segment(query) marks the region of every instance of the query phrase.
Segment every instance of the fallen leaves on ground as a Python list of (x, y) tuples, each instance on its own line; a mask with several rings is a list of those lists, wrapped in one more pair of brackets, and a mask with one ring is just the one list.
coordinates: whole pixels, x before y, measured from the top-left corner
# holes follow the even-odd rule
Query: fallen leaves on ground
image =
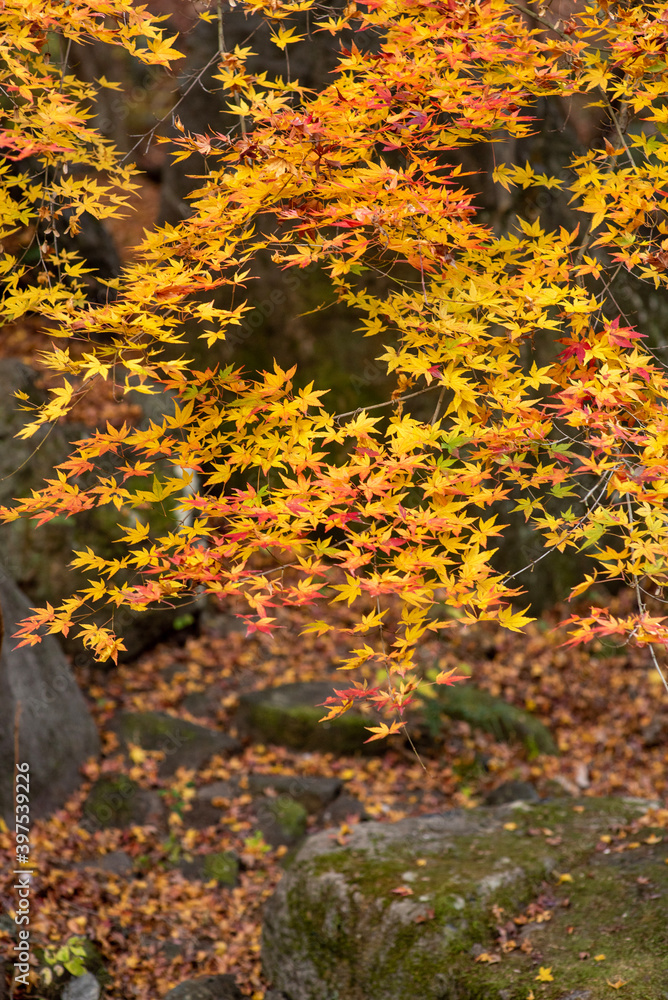
[[(134, 749), (126, 760), (108, 726), (117, 711), (159, 710), (234, 733), (234, 714), (240, 693), (268, 685), (323, 678), (345, 651), (329, 636), (298, 635), (302, 624), (291, 612), (280, 611), (282, 628), (272, 638), (258, 633), (248, 638), (236, 629), (228, 608), (182, 646), (165, 643), (141, 659), (108, 672), (98, 668), (80, 669), (79, 678), (103, 736), (103, 758), (87, 767), (86, 781), (61, 812), (32, 826), (31, 845), (36, 874), (32, 896), (31, 929), (33, 949), (64, 942), (74, 934), (85, 934), (99, 949), (110, 978), (109, 996), (135, 1000), (156, 1000), (180, 981), (202, 975), (233, 973), (245, 994), (261, 996), (266, 987), (260, 968), (260, 936), (263, 907), (280, 879), (283, 849), (268, 849), (257, 834), (251, 797), (242, 786), (251, 772), (339, 777), (372, 818), (390, 821), (453, 807), (472, 807), (492, 788), (511, 778), (532, 781), (543, 796), (576, 783), (586, 768), (586, 795), (630, 795), (650, 799), (665, 799), (668, 747), (643, 737), (665, 702), (643, 650), (563, 650), (556, 612), (518, 636), (485, 626), (450, 630), (447, 643), (425, 643), (420, 652), (424, 669), (450, 670), (466, 663), (473, 683), (522, 707), (529, 702), (558, 738), (562, 756), (529, 759), (522, 745), (500, 743), (460, 722), (445, 720), (441, 741), (420, 751), (420, 761), (407, 744), (372, 758), (293, 752), (278, 746), (246, 745), (238, 755), (213, 759), (198, 772), (179, 772), (172, 778), (158, 777), (159, 754)], [(167, 829), (148, 826), (89, 831), (82, 825), (82, 807), (93, 780), (122, 769), (143, 788), (163, 793), (170, 817)], [(235, 851), (243, 863), (238, 885), (231, 890), (210, 882), (186, 880), (172, 861), (214, 851)], [(199, 831), (188, 826), (189, 801), (196, 786), (240, 778), (238, 794), (224, 801), (219, 823)], [(600, 850), (614, 852), (630, 850), (645, 837), (641, 820), (635, 829), (601, 838)], [(133, 859), (134, 874), (123, 877), (88, 865), (114, 851), (123, 851)], [(0, 889), (6, 911), (13, 905), (12, 875), (6, 874)], [(10, 873), (11, 834), (0, 832), (4, 871)], [(188, 711), (189, 695), (206, 695), (204, 715)], [(537, 903), (526, 920), (549, 920), (550, 905)], [(668, 826), (668, 810), (656, 810), (648, 827)], [(344, 844), (354, 818), (332, 831)], [(515, 946), (512, 933), (499, 944), (504, 953)], [(0, 925), (0, 942), (11, 943), (6, 926)], [(550, 969), (543, 969), (536, 978), (549, 983)], [(530, 832), (547, 839), (554, 831), (539, 829)], [(485, 961), (500, 961), (499, 956), (488, 952)], [(318, 828), (311, 817), (309, 833)]]

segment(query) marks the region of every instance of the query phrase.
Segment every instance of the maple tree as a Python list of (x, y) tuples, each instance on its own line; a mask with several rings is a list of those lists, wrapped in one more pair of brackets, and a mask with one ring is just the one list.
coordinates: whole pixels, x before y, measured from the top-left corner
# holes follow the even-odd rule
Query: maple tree
[[(7, 2), (3, 9), (3, 236), (40, 223), (40, 257), (34, 272), (11, 251), (2, 256), (4, 322), (37, 311), (47, 332), (73, 344), (44, 351), (43, 362), (63, 380), (21, 433), (27, 437), (58, 419), (102, 378), (147, 394), (169, 392), (176, 403), (159, 424), (99, 428), (79, 443), (45, 487), (2, 512), (4, 519), (29, 516), (38, 522), (107, 504), (118, 509), (121, 535), (115, 559), (81, 551), (73, 564), (91, 575), (90, 586), (58, 607), (39, 610), (22, 628), (23, 642), (38, 642), (39, 631), (77, 632), (100, 659), (115, 658), (123, 640), (85, 618), (95, 606), (144, 608), (201, 591), (245, 600), (248, 632), (273, 630), (277, 605), (311, 608), (329, 600), (359, 607), (346, 669), (373, 663), (388, 672), (385, 688), (356, 683), (330, 699), (330, 716), (366, 697), (397, 720), (372, 727), (372, 740), (397, 730), (418, 682), (412, 654), (429, 632), (487, 619), (515, 631), (527, 624), (513, 577), (494, 568), (494, 546), (505, 525), (490, 508), (509, 498), (545, 541), (546, 551), (585, 551), (593, 570), (571, 596), (578, 597), (595, 581), (624, 580), (636, 589), (636, 609), (622, 617), (598, 606), (570, 619), (572, 643), (613, 634), (655, 650), (668, 642), (668, 626), (648, 609), (648, 595), (661, 594), (666, 574), (666, 371), (661, 361), (615, 304), (614, 280), (623, 268), (653, 288), (664, 289), (668, 256), (665, 52), (668, 41), (668, 3), (574, 5), (567, 21), (502, 0), (371, 0), (324, 13), (311, 0), (247, 2), (273, 24), (275, 45), (284, 50), (299, 38), (290, 17), (311, 9), (312, 30), (355, 33), (330, 84), (317, 93), (246, 69), (251, 47), (220, 48), (217, 75), (240, 126), (229, 133), (193, 134), (178, 120), (173, 155), (203, 154), (208, 164), (186, 220), (148, 232), (102, 304), (85, 298), (85, 261), (59, 245), (59, 226), (74, 232), (83, 211), (101, 219), (121, 211), (134, 174), (87, 121), (95, 88), (67, 73), (68, 42), (95, 36), (150, 63), (169, 65), (179, 50), (145, 9), (120, 0)], [(328, 411), (326, 393), (311, 384), (297, 389), (295, 368), (246, 373), (233, 366), (201, 368), (164, 350), (183, 343), (183, 323), (196, 324), (208, 348), (235, 330), (245, 315), (244, 287), (251, 261), (263, 251), (286, 270), (319, 263), (339, 296), (359, 317), (359, 334), (372, 338), (396, 388), (386, 403), (340, 415)], [(543, 229), (539, 213), (516, 216), (502, 233), (481, 222), (456, 150), (531, 135), (538, 98), (580, 96), (598, 108), (607, 125), (594, 149), (571, 158), (566, 179), (498, 160), (493, 179), (506, 189), (567, 189), (584, 222), (570, 230)], [(154, 534), (146, 505), (177, 511), (172, 530)], [(546, 364), (536, 363), (536, 342), (547, 337), (559, 341), (559, 354)], [(413, 415), (410, 401), (419, 396), (434, 401), (428, 419)], [(184, 496), (182, 469), (199, 474), (202, 488)], [(314, 613), (305, 630), (323, 634), (335, 625)], [(100, 473), (98, 461), (116, 456), (116, 473)], [(398, 597), (401, 611), (390, 625), (387, 606)], [(430, 614), (436, 601), (450, 608), (451, 618)], [(380, 273), (389, 285), (380, 295), (370, 279)], [(225, 19), (222, 5), (200, 16)]]

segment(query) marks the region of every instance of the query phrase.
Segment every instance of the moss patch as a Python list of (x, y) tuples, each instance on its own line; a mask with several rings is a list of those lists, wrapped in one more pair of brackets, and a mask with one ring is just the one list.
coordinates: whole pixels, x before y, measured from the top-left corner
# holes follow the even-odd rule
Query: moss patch
[[(525, 1000), (530, 988), (545, 1000), (557, 1000), (565, 991), (588, 991), (589, 1000), (607, 1000), (616, 995), (632, 1000), (662, 1000), (668, 996), (668, 924), (666, 917), (668, 898), (668, 867), (665, 863), (666, 845), (642, 845), (619, 855), (595, 853), (584, 866), (570, 872), (574, 882), (564, 884), (554, 891), (559, 903), (552, 909), (553, 917), (531, 936), (534, 953), (528, 956), (517, 950), (494, 966), (474, 965), (460, 972), (460, 984), (469, 1000), (485, 1000), (492, 994), (492, 988), (503, 992), (504, 1000)], [(539, 966), (550, 969), (554, 980), (537, 987), (535, 977)], [(617, 993), (611, 984), (621, 984)]]
[(467, 722), (471, 727), (489, 733), (499, 740), (523, 742), (530, 754), (540, 753), (558, 755), (558, 750), (555, 740), (545, 725), (528, 712), (469, 684), (438, 689), (435, 697), (423, 697), (425, 720), (433, 736), (440, 731), (443, 716)]
[(190, 743), (195, 739), (198, 727), (191, 723), (159, 712), (139, 712), (135, 713), (124, 713), (119, 717), (118, 728), (119, 735), (124, 744), (135, 743), (146, 750), (165, 750), (174, 745), (179, 746)]
[(328, 752), (340, 755), (347, 755), (356, 753), (375, 754), (387, 751), (387, 744), (379, 747), (378, 743), (364, 744), (369, 735), (365, 727), (371, 724), (367, 716), (355, 711), (350, 711), (325, 723), (320, 722), (326, 711), (320, 706), (332, 693), (333, 685), (341, 682), (338, 678), (332, 682), (299, 682), (253, 692), (240, 697), (239, 722), (253, 740), (281, 745), (300, 752)]
[(256, 812), (260, 829), (267, 843), (273, 846), (285, 845), (290, 846), (296, 844), (305, 837), (308, 813), (304, 806), (300, 803), (286, 796), (280, 796), (274, 799), (266, 799), (259, 803)]
[(224, 852), (207, 855), (204, 860), (203, 871), (203, 876), (205, 880), (215, 879), (219, 884), (232, 887), (236, 885), (239, 869), (239, 859), (231, 852)]
[(140, 790), (138, 784), (123, 774), (105, 776), (96, 781), (89, 794), (84, 807), (84, 816), (88, 821), (101, 828), (125, 827), (131, 824), (136, 818), (136, 811)]

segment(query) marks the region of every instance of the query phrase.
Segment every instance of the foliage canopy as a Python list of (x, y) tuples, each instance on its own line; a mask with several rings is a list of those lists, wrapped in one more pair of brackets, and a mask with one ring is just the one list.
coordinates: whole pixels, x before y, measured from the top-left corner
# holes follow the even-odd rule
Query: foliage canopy
[[(28, 436), (57, 420), (102, 378), (126, 390), (173, 394), (174, 408), (150, 427), (99, 428), (79, 444), (45, 487), (2, 513), (6, 520), (28, 515), (38, 522), (107, 504), (122, 512), (117, 558), (80, 551), (74, 564), (90, 573), (90, 586), (58, 607), (39, 610), (23, 629), (24, 642), (37, 642), (40, 629), (65, 633), (74, 627), (100, 659), (117, 656), (120, 642), (112, 630), (84, 620), (94, 605), (143, 607), (199, 591), (246, 600), (248, 631), (272, 631), (275, 606), (345, 601), (360, 608), (346, 668), (377, 660), (393, 681), (385, 692), (356, 685), (332, 700), (331, 715), (367, 696), (400, 714), (416, 685), (412, 654), (426, 631), (482, 619), (519, 631), (528, 618), (518, 610), (513, 579), (493, 568), (494, 545), (505, 525), (490, 508), (509, 500), (544, 538), (547, 550), (588, 552), (594, 569), (572, 597), (598, 581), (623, 580), (637, 589), (637, 611), (622, 620), (599, 607), (571, 619), (572, 642), (613, 634), (650, 647), (668, 642), (668, 627), (648, 611), (646, 597), (666, 585), (668, 386), (664, 364), (615, 303), (615, 278), (624, 270), (663, 291), (668, 264), (667, 3), (575, 3), (567, 20), (505, 0), (367, 0), (323, 12), (312, 0), (244, 2), (268, 19), (280, 50), (299, 40), (293, 16), (310, 9), (312, 30), (348, 37), (330, 84), (319, 93), (246, 69), (251, 47), (220, 48), (217, 77), (240, 124), (229, 133), (194, 134), (179, 120), (172, 155), (203, 154), (208, 164), (186, 220), (148, 232), (102, 304), (85, 295), (85, 262), (59, 242), (60, 232), (75, 233), (84, 211), (100, 219), (122, 212), (135, 174), (89, 122), (96, 85), (83, 84), (68, 68), (67, 46), (97, 37), (151, 65), (178, 60), (178, 40), (166, 38), (157, 17), (125, 0), (7, 0), (2, 9), (2, 237), (39, 225), (39, 262), (31, 267), (7, 249), (0, 259), (4, 323), (38, 312), (47, 332), (73, 344), (44, 352), (44, 361), (63, 381), (22, 432)], [(378, 360), (397, 382), (388, 403), (346, 414), (330, 413), (325, 393), (311, 384), (296, 389), (294, 367), (248, 374), (235, 367), (197, 368), (176, 351), (188, 321), (209, 348), (243, 322), (249, 265), (262, 252), (286, 269), (318, 264), (359, 319), (358, 333), (378, 343)], [(457, 151), (531, 136), (539, 101), (579, 97), (601, 116), (600, 140), (558, 177), (497, 158), (493, 181), (503, 189), (565, 188), (582, 221), (571, 230), (544, 228), (538, 211), (497, 228), (480, 220)], [(193, 513), (157, 538), (152, 534), (146, 504)], [(533, 351), (542, 337), (559, 343), (548, 363), (538, 363)], [(384, 626), (388, 600), (399, 598), (402, 611), (391, 634)], [(433, 401), (428, 420), (413, 415), (410, 401), (420, 395)], [(203, 487), (184, 497), (182, 469), (197, 472)], [(443, 601), (457, 617), (436, 619), (429, 610)], [(306, 628), (323, 633), (334, 625), (316, 615)], [(97, 464), (115, 455), (116, 472), (103, 475)], [(222, 4), (200, 16), (225, 19)], [(372, 739), (397, 729), (382, 723)]]

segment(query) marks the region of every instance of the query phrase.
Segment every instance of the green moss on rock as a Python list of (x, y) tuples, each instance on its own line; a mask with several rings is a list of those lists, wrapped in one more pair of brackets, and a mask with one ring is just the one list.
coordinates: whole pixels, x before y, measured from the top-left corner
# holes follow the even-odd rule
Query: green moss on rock
[(540, 753), (558, 755), (558, 749), (554, 738), (542, 722), (528, 712), (469, 684), (462, 684), (452, 687), (438, 688), (436, 697), (423, 697), (425, 719), (433, 735), (440, 730), (443, 716), (467, 722), (473, 728), (489, 733), (499, 740), (523, 742), (530, 754)]
[(239, 861), (235, 854), (231, 852), (222, 852), (208, 855), (204, 858), (203, 873), (204, 879), (208, 880), (215, 879), (219, 884), (231, 887), (236, 885), (239, 871)]
[[(633, 983), (623, 995), (630, 1000), (657, 1000), (668, 981), (668, 930), (665, 919), (665, 900), (668, 896), (668, 868), (663, 861), (666, 849), (646, 843), (623, 854), (603, 854), (600, 837), (638, 815), (643, 808), (633, 801), (584, 799), (580, 802), (555, 802), (452, 813), (389, 824), (369, 823), (356, 828), (345, 848), (334, 844), (325, 833), (307, 840), (268, 906), (263, 937), (263, 960), (266, 976), (292, 1000), (330, 1000), (337, 990), (339, 1000), (482, 1000), (525, 1000), (531, 989), (544, 1000), (557, 1000), (573, 990), (590, 990), (592, 1000), (612, 996), (607, 980)], [(526, 955), (519, 949), (502, 955), (495, 932), (500, 906), (509, 919), (547, 890), (553, 895), (552, 920), (528, 925), (520, 933), (535, 936), (535, 955)], [(537, 965), (550, 966), (555, 981), (536, 986)], [(475, 963), (476, 953), (499, 951), (500, 963)], [(582, 950), (591, 953), (591, 960), (580, 960)], [(594, 962), (594, 954), (606, 954), (605, 960)], [(562, 873), (570, 874), (572, 881), (559, 881)]]
[(137, 806), (141, 799), (140, 789), (137, 783), (123, 774), (103, 776), (93, 786), (84, 805), (84, 819), (100, 828), (125, 827), (137, 820)]
[(340, 755), (359, 753), (374, 754), (387, 751), (387, 742), (379, 747), (378, 743), (364, 744), (369, 735), (365, 727), (371, 724), (368, 717), (359, 712), (349, 711), (337, 718), (324, 722), (320, 721), (326, 713), (321, 704), (333, 693), (333, 687), (341, 681), (301, 682), (268, 688), (243, 695), (240, 700), (238, 719), (243, 729), (255, 740), (285, 746), (300, 752), (329, 752)]
[(274, 799), (265, 799), (256, 808), (256, 813), (260, 829), (267, 843), (275, 847), (280, 845), (291, 846), (302, 840), (306, 833), (308, 813), (304, 806), (300, 803), (286, 796), (280, 796)]
[(307, 812), (303, 805), (287, 797), (282, 796), (270, 803), (270, 810), (276, 821), (289, 837), (299, 837), (305, 834), (306, 828)]

